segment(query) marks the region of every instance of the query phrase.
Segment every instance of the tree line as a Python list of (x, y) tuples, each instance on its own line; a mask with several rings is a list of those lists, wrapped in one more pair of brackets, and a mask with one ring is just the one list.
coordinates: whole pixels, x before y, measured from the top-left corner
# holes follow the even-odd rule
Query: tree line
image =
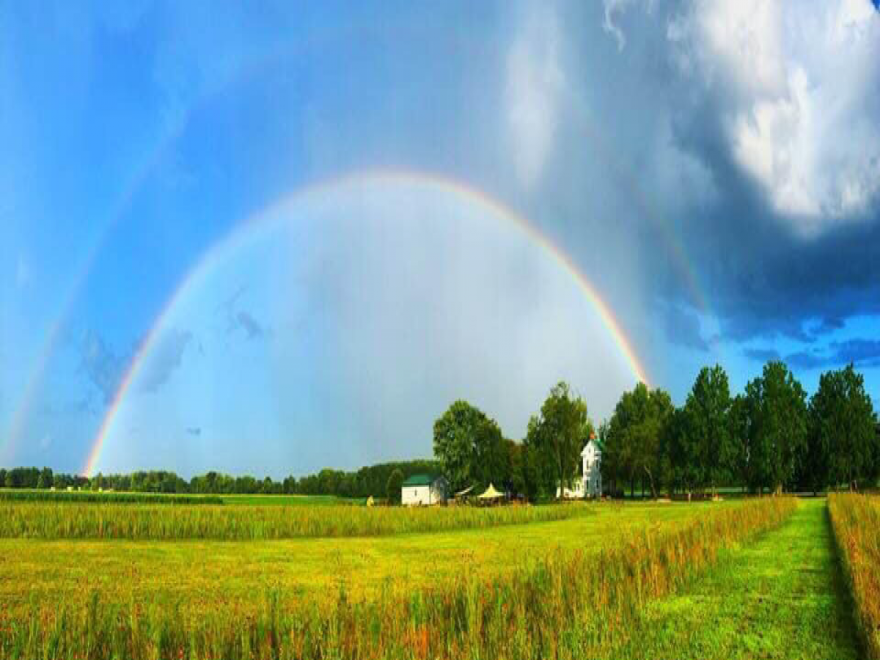
[(261, 479), (248, 475), (234, 476), (214, 471), (192, 477), (189, 481), (170, 471), (139, 471), (128, 474), (98, 474), (92, 477), (55, 472), (50, 468), (20, 467), (7, 470), (0, 468), (0, 487), (30, 489), (48, 489), (65, 490), (69, 487), (84, 490), (108, 490), (132, 492), (192, 494), (276, 494), (333, 495), (346, 498), (385, 497), (391, 473), (400, 473), (402, 480), (416, 473), (435, 473), (439, 471), (439, 465), (433, 460), (420, 459), (384, 463), (363, 467), (356, 471), (346, 471), (327, 469), (297, 478), (291, 475), (278, 482), (267, 476)]
[(761, 375), (747, 383), (744, 392), (731, 396), (726, 371), (718, 365), (701, 369), (682, 407), (674, 408), (667, 392), (640, 384), (622, 396), (608, 422), (599, 430), (604, 446), (602, 473), (612, 492), (634, 492), (636, 485), (656, 496), (661, 490), (671, 493), (715, 492), (719, 486), (737, 486), (754, 493), (793, 491), (819, 492), (827, 488), (853, 488), (876, 484), (880, 473), (880, 427), (861, 374), (852, 365), (822, 374), (816, 393), (808, 399), (805, 390), (783, 362), (773, 360), (765, 365)]
[(816, 393), (811, 398), (782, 361), (770, 361), (740, 394), (731, 395), (727, 374), (720, 365), (701, 369), (682, 407), (675, 407), (668, 392), (641, 384), (621, 396), (610, 418), (596, 428), (588, 415), (587, 403), (562, 381), (552, 388), (538, 412), (530, 418), (525, 437), (519, 442), (506, 438), (497, 422), (467, 401), (457, 400), (433, 423), (434, 459), (389, 462), (347, 471), (328, 469), (298, 478), (291, 475), (280, 481), (210, 472), (186, 480), (169, 471), (155, 471), (87, 477), (53, 472), (50, 468), (0, 469), (0, 485), (10, 488), (76, 488), (147, 492), (215, 494), (293, 494), (399, 498), (401, 481), (416, 473), (443, 473), (452, 493), (490, 485), (533, 501), (555, 497), (560, 484), (570, 488), (580, 476), (580, 452), (590, 437), (597, 434), (603, 451), (602, 474), (606, 492), (617, 496), (627, 492), (685, 494), (716, 492), (719, 487), (740, 487), (751, 492), (819, 491), (829, 487), (857, 488), (876, 484), (880, 474), (880, 426), (861, 374), (851, 366), (822, 373)]
[(493, 484), (496, 488), (534, 500), (555, 497), (559, 483), (570, 487), (578, 476), (580, 463), (580, 452), (594, 430), (585, 401), (573, 393), (568, 384), (561, 382), (553, 387), (538, 413), (529, 419), (526, 436), (521, 443), (504, 437), (497, 422), (476, 407), (463, 400), (455, 401), (434, 424), (433, 443), (434, 453), (453, 494), (472, 487), (481, 489)]
[(453, 491), (491, 483), (532, 500), (555, 497), (560, 483), (568, 487), (580, 476), (580, 451), (596, 430), (603, 454), (601, 468), (606, 493), (635, 495), (636, 488), (655, 497), (664, 494), (716, 493), (719, 487), (740, 487), (751, 492), (819, 491), (829, 487), (857, 488), (864, 484), (875, 485), (880, 477), (880, 427), (861, 374), (851, 366), (822, 374), (817, 392), (809, 400), (804, 389), (782, 361), (770, 361), (764, 366), (762, 374), (748, 383), (743, 392), (732, 397), (726, 372), (720, 365), (701, 369), (682, 407), (675, 407), (668, 392), (641, 384), (622, 395), (610, 418), (595, 429), (587, 414), (587, 404), (563, 382), (553, 388), (538, 413), (529, 422), (525, 438), (520, 443), (504, 438), (497, 422), (466, 401), (456, 401), (434, 424), (434, 452)]

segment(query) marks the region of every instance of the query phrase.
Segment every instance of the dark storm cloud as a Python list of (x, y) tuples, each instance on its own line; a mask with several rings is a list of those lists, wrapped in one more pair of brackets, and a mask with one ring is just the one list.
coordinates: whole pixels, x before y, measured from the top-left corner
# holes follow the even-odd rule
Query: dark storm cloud
[(830, 365), (830, 357), (814, 351), (797, 351), (786, 356), (785, 363), (794, 369), (801, 370), (812, 370), (826, 367)]
[(841, 329), (845, 326), (845, 320), (841, 318), (831, 317), (825, 317), (817, 326), (810, 328), (810, 333), (817, 336), (831, 333)]
[(846, 364), (851, 362), (857, 365), (876, 365), (880, 359), (880, 341), (872, 339), (852, 339), (841, 342), (835, 342), (831, 344), (837, 364)]
[[(868, 84), (877, 67), (872, 42), (879, 22), (868, 17), (850, 31), (854, 40), (864, 30), (865, 75), (833, 78), (798, 36), (788, 34), (785, 20), (767, 29), (757, 23), (751, 36), (760, 46), (742, 60), (741, 43), (713, 43), (736, 33), (735, 25), (722, 35), (698, 33), (705, 25), (693, 17), (700, 12), (718, 12), (728, 25), (732, 19), (723, 13), (739, 11), (735, 3), (656, 5), (646, 11), (640, 5), (607, 1), (612, 22), (605, 36), (610, 47), (621, 49), (616, 76), (643, 78), (650, 89), (662, 88), (646, 121), (668, 127), (668, 146), (674, 153), (695, 159), (707, 173), (707, 199), (678, 208), (678, 199), (694, 197), (688, 186), (677, 186), (670, 191), (655, 190), (648, 176), (643, 183), (667, 218), (673, 218), (687, 254), (709, 296), (724, 339), (740, 343), (754, 338), (782, 336), (807, 344), (842, 327), (849, 316), (880, 314), (880, 205), (874, 173), (880, 172), (874, 117), (880, 116), (880, 85)], [(661, 250), (644, 251), (648, 282), (665, 300), (691, 302), (680, 278), (669, 278), (669, 257)], [(798, 119), (809, 111), (822, 112), (823, 91), (834, 88), (847, 95), (844, 119), (835, 118), (815, 136)], [(838, 46), (827, 54), (844, 70), (858, 61), (859, 51)], [(801, 365), (813, 365), (824, 359), (806, 351), (794, 354)], [(808, 85), (803, 91), (792, 82), (799, 67), (805, 69)], [(822, 29), (833, 30), (834, 4), (827, 16), (816, 16)], [(790, 133), (778, 133), (761, 123), (768, 114)], [(760, 157), (774, 158), (772, 170), (762, 171)], [(845, 357), (833, 349), (826, 357), (836, 363)], [(800, 155), (816, 149), (815, 164)], [(748, 65), (767, 64), (772, 76)], [(747, 151), (750, 139), (759, 144), (754, 153)], [(855, 203), (846, 195), (855, 190)]]
[(666, 321), (666, 337), (672, 343), (704, 352), (708, 352), (710, 348), (709, 342), (703, 337), (699, 319), (696, 314), (687, 311), (675, 306), (671, 306), (665, 311)]
[(851, 363), (858, 367), (874, 367), (880, 365), (880, 341), (872, 339), (856, 338), (843, 341), (830, 343), (826, 349), (816, 348), (811, 350), (799, 351), (787, 355), (785, 359), (788, 364), (795, 368), (808, 370), (826, 368), (838, 368)]
[(748, 348), (743, 351), (744, 355), (751, 360), (762, 363), (765, 363), (771, 361), (779, 360), (780, 358), (778, 351), (771, 349)]

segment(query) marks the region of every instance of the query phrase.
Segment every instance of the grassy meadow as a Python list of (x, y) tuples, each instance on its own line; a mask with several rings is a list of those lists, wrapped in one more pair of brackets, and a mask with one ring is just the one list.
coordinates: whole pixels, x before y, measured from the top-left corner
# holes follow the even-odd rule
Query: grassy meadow
[(512, 506), (485, 508), (465, 507), (424, 508), (332, 506), (286, 506), (224, 505), (178, 506), (79, 502), (49, 503), (35, 502), (0, 502), (0, 538), (24, 538), (54, 540), (78, 539), (176, 540), (199, 539), (224, 540), (273, 540), (310, 537), (341, 537), (372, 536), (449, 531), (562, 520), (592, 514), (591, 508), (583, 503), (549, 506)]
[(829, 510), (835, 537), (841, 556), (847, 583), (855, 606), (857, 624), (867, 656), (871, 660), (880, 660), (880, 497), (855, 494), (831, 494), (829, 498)]
[[(769, 498), (720, 503), (563, 505), (521, 509), (564, 513), (535, 513), (514, 523), (413, 533), (405, 527), (384, 536), (235, 541), (173, 540), (7, 538), (0, 540), (0, 598), (6, 605), (0, 617), (0, 657), (239, 657), (243, 658), (378, 657), (575, 657), (613, 653), (627, 644), (629, 631), (646, 604), (685, 588), (729, 549), (782, 525), (798, 507), (792, 498)], [(472, 516), (524, 515), (514, 508), (462, 510)], [(400, 515), (444, 515), (456, 509), (392, 510)], [(382, 517), (382, 509), (328, 508), (327, 515), (343, 515), (352, 510)], [(183, 507), (152, 509), (153, 516), (170, 516)], [(294, 514), (292, 506), (271, 508)], [(254, 513), (247, 504), (234, 509)]]
[(185, 505), (219, 505), (225, 503), (221, 497), (210, 495), (166, 494), (162, 493), (74, 491), (55, 491), (31, 489), (0, 489), (0, 503), (7, 502), (63, 503), (134, 504)]
[(764, 535), (751, 543), (726, 549), (715, 566), (688, 588), (672, 596), (652, 602), (635, 620), (633, 641), (616, 650), (615, 657), (636, 659), (678, 658), (685, 660), (741, 660), (763, 658), (778, 658), (810, 660), (857, 660), (861, 655), (845, 584), (839, 567), (824, 499), (801, 499), (797, 510), (785, 526), (776, 532)]
[(257, 494), (234, 494), (218, 496), (222, 503), (228, 505), (268, 506), (362, 506), (366, 503), (363, 498), (348, 499), (332, 495), (283, 495), (271, 494), (267, 495)]

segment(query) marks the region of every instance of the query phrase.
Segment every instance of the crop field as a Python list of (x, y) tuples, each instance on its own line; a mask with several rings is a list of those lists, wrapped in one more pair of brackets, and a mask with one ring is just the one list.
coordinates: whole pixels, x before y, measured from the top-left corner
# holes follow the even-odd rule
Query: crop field
[(218, 496), (223, 504), (232, 505), (269, 506), (361, 506), (365, 503), (364, 499), (347, 499), (331, 495), (237, 495), (224, 495)]
[(0, 489), (0, 502), (41, 502), (64, 503), (94, 503), (117, 504), (161, 504), (196, 505), (221, 504), (225, 501), (218, 496), (204, 495), (185, 495), (154, 493), (111, 492), (75, 491), (19, 490)]
[[(262, 658), (389, 657), (686, 657), (663, 650), (692, 638), (701, 621), (685, 621), (678, 628), (663, 620), (678, 599), (705, 588), (723, 594), (731, 585), (716, 581), (753, 547), (797, 529), (806, 512), (809, 524), (824, 524), (824, 499), (802, 505), (790, 497), (713, 503), (637, 503), (482, 509), (373, 509), (349, 507), (314, 507), (331, 518), (355, 513), (371, 516), (457, 516), (461, 525), (416, 532), (401, 524), (381, 535), (296, 538), (285, 540), (215, 540), (190, 536), (174, 540), (126, 538), (34, 538), (6, 533), (0, 544), (0, 657)], [(187, 507), (146, 507), (152, 517), (170, 518)], [(295, 514), (312, 508), (273, 506), (263, 508), (263, 515)], [(48, 511), (42, 504), (11, 503), (31, 516)], [(262, 509), (250, 504), (223, 509), (253, 515)], [(646, 647), (634, 643), (636, 631), (658, 653), (639, 655)], [(83, 504), (54, 504), (75, 517)], [(138, 512), (141, 507), (124, 505), (113, 511)], [(739, 654), (730, 657), (795, 657)], [(857, 657), (819, 653), (809, 657)]]
[(200, 539), (225, 540), (273, 540), (306, 537), (339, 537), (376, 536), (422, 532), (436, 532), (560, 520), (592, 514), (590, 508), (582, 504), (551, 506), (515, 506), (484, 509), (469, 507), (423, 508), (410, 510), (398, 507), (308, 506), (169, 506), (152, 504), (56, 502), (0, 502), (0, 538), (171, 540)]

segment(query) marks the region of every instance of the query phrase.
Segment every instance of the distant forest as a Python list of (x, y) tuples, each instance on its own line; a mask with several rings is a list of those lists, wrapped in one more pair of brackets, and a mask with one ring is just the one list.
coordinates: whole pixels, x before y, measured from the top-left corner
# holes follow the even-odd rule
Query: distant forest
[(289, 476), (279, 482), (267, 476), (261, 479), (249, 475), (233, 476), (213, 471), (193, 477), (188, 481), (171, 471), (140, 471), (129, 474), (96, 475), (92, 478), (55, 472), (51, 468), (21, 467), (8, 470), (0, 468), (0, 485), (8, 488), (65, 490), (69, 487), (85, 490), (108, 490), (134, 492), (193, 494), (279, 494), (336, 495), (341, 497), (362, 498), (370, 496), (385, 497), (389, 479), (396, 470), (405, 478), (418, 473), (440, 473), (439, 462), (431, 460), (411, 460), (385, 463), (363, 467), (353, 472), (329, 469), (298, 478)]

